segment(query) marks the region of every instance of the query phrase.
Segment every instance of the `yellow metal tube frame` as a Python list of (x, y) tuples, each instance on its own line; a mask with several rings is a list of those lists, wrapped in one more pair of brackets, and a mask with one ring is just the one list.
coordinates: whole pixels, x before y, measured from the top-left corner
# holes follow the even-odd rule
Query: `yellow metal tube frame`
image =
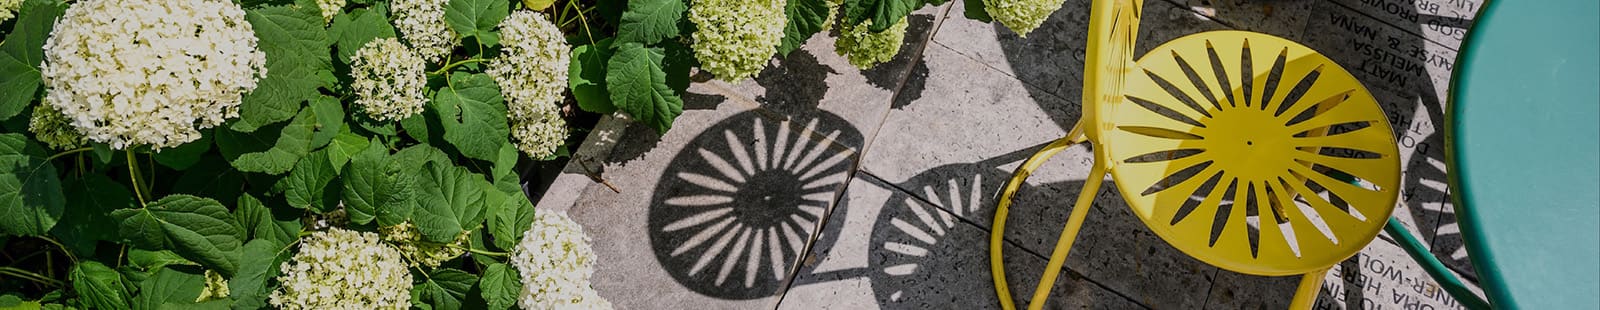
[[(992, 276), (998, 298), (1003, 309), (1008, 310), (1016, 309), (1006, 278), (1003, 259), (1004, 231), (1012, 199), (1028, 177), (1048, 160), (1073, 145), (1087, 140), (1075, 128), (1074, 133), (1050, 143), (1023, 162), (1007, 182), (1000, 195), (990, 237), (989, 248)], [(1072, 208), (1067, 222), (1064, 226), (1031, 299), (1028, 310), (1041, 310), (1058, 277), (1073, 244), (1107, 172), (1103, 159), (1096, 156), (1089, 175)], [(1322, 269), (1303, 275), (1290, 305), (1290, 309), (1312, 309), (1328, 269)]]
[[(990, 236), (990, 251), (991, 269), (997, 294), (1004, 309), (1015, 309), (1005, 277), (1002, 249), (1004, 238), (1003, 234), (1010, 204), (1015, 193), (1030, 175), (1046, 161), (1077, 142), (1073, 137), (1083, 137), (1076, 135), (1068, 135), (1049, 144), (1029, 158), (1018, 168), (1003, 190), (998, 205)], [(1105, 174), (1102, 165), (1096, 164), (1079, 196), (1066, 225), (1060, 237), (1038, 285), (1035, 290), (1030, 309), (1040, 309), (1048, 295), (1082, 224), (1089, 208)]]

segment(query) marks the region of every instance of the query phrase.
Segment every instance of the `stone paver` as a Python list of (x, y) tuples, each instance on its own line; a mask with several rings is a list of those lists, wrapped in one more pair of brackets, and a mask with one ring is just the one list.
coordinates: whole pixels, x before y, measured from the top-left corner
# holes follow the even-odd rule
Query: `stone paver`
[[(588, 230), (600, 259), (594, 286), (621, 309), (746, 309), (997, 308), (988, 267), (987, 241), (999, 189), (1022, 160), (1067, 131), (1078, 118), (1088, 1), (1071, 1), (1025, 39), (1003, 27), (962, 18), (964, 1), (920, 8), (910, 19), (913, 28), (896, 59), (873, 70), (859, 71), (833, 52), (833, 39), (822, 33), (751, 81), (695, 83), (685, 98), (687, 111), (663, 137), (622, 117), (606, 117), (538, 205), (541, 210), (566, 210)], [(1396, 217), (1453, 268), (1472, 279), (1446, 186), (1442, 144), (1444, 99), (1460, 35), (1482, 0), (1149, 0), (1137, 50), (1140, 54), (1167, 40), (1208, 30), (1252, 30), (1290, 38), (1324, 53), (1358, 77), (1378, 99), (1394, 127), (1404, 172)], [(1182, 254), (1153, 234), (1129, 211), (1111, 181), (1101, 189), (1051, 298), (1051, 308), (1237, 309), (1286, 307), (1300, 278), (1251, 276), (1215, 268)], [(1004, 235), (1008, 280), (1019, 303), (1029, 295), (1091, 164), (1087, 147), (1075, 146), (1045, 164), (1019, 190)], [(1317, 308), (1459, 308), (1384, 234), (1360, 254), (1329, 270)], [(590, 175), (599, 175), (612, 186), (592, 182)]]

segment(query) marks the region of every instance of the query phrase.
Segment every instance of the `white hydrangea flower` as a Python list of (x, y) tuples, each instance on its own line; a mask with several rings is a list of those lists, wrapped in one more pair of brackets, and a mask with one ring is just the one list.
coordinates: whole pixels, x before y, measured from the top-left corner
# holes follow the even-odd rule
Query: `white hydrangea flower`
[(571, 47), (565, 41), (559, 28), (540, 13), (531, 11), (521, 11), (512, 14), (500, 23), (503, 56), (489, 62), (486, 72), (494, 78), (507, 102), (514, 144), (531, 158), (540, 159), (550, 156), (565, 140), (569, 133), (565, 120), (561, 117), (559, 104), (567, 87)]
[(1063, 0), (982, 0), (986, 12), (995, 20), (1023, 37), (1042, 24), (1052, 13), (1061, 8)]
[(471, 231), (464, 231), (448, 245), (425, 241), (417, 227), (410, 222), (404, 222), (399, 225), (380, 227), (379, 231), (382, 235), (384, 240), (388, 241), (407, 259), (411, 266), (425, 266), (429, 268), (435, 268), (444, 262), (464, 254)]
[(827, 7), (827, 14), (822, 25), (821, 32), (828, 33), (835, 22), (836, 22), (843, 0), (824, 0), (824, 2)]
[(0, 0), (0, 22), (4, 22), (15, 17), (16, 12), (19, 10), (24, 0)]
[(502, 56), (490, 61), (485, 72), (494, 77), (508, 101), (509, 112), (514, 117), (537, 116), (547, 106), (553, 106), (562, 99), (562, 95), (567, 86), (571, 47), (565, 41), (561, 30), (541, 13), (530, 11), (519, 11), (504, 19), (498, 26), (501, 30)]
[(228, 281), (219, 273), (213, 270), (207, 269), (204, 273), (205, 285), (195, 302), (204, 302), (212, 300), (220, 300), (226, 298), (230, 295), (230, 289), (228, 285)]
[(316, 232), (300, 240), (298, 253), (279, 268), (283, 274), (276, 278), (282, 287), (270, 294), (269, 303), (277, 309), (405, 309), (411, 306), (412, 276), (398, 251), (382, 243), (376, 233), (351, 231), (338, 228), (331, 228), (326, 231)]
[(43, 48), (44, 58), (41, 71), (46, 93), (43, 101), (70, 119), (73, 126), (89, 140), (106, 143), (117, 149), (146, 145), (157, 150), (183, 144), (201, 138), (198, 129), (214, 127), (237, 115), (242, 95), (256, 88), (258, 79), (266, 75), (265, 56), (257, 47), (257, 38), (242, 9), (231, 1), (219, 0), (85, 0), (73, 3), (57, 21)]
[(835, 46), (836, 53), (846, 57), (851, 64), (862, 69), (869, 69), (879, 64), (892, 60), (898, 53), (904, 39), (908, 25), (907, 18), (902, 18), (899, 22), (880, 32), (874, 33), (869, 30), (873, 22), (870, 18), (859, 25), (853, 26), (841, 23), (840, 36)]
[(373, 119), (383, 121), (404, 119), (422, 111), (427, 99), (423, 92), (426, 88), (425, 67), (422, 57), (393, 38), (382, 38), (368, 42), (351, 57), (351, 73), (354, 80), (351, 86), (357, 97), (355, 102)]
[(69, 123), (67, 118), (48, 104), (41, 104), (34, 107), (30, 119), (29, 128), (30, 132), (34, 133), (37, 140), (43, 142), (51, 148), (59, 150), (69, 150), (84, 146), (86, 142), (83, 136), (76, 131)]
[(435, 62), (447, 55), (460, 43), (460, 39), (445, 21), (445, 12), (444, 7), (448, 0), (396, 0), (391, 3), (390, 11), (395, 24), (408, 44), (415, 49), (427, 62)]
[(537, 160), (543, 159), (552, 156), (559, 147), (563, 145), (570, 132), (566, 125), (566, 121), (562, 118), (556, 110), (552, 108), (541, 116), (525, 118), (512, 118), (510, 122), (513, 141), (517, 148), (531, 158)]
[(332, 18), (340, 12), (340, 11), (346, 4), (346, 0), (317, 0), (316, 2), (320, 10), (326, 24), (331, 22)]
[(509, 261), (518, 270), (523, 289), (518, 304), (524, 309), (611, 309), (611, 304), (600, 296), (590, 285), (596, 259), (583, 228), (562, 213), (540, 211), (535, 213), (535, 220), (512, 251)]
[(786, 24), (785, 2), (781, 0), (695, 0), (687, 18), (698, 27), (693, 34), (692, 50), (704, 69), (722, 81), (735, 82), (754, 76), (765, 67), (781, 42)]

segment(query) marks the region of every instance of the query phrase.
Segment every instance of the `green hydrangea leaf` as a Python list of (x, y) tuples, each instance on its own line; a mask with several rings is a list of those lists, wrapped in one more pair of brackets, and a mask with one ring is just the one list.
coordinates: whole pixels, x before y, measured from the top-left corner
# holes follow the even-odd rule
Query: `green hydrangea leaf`
[(881, 32), (900, 21), (916, 9), (924, 4), (923, 0), (844, 0), (843, 6), (846, 17), (845, 21), (854, 25), (859, 25), (868, 19), (873, 20), (873, 24), (868, 28), (873, 32)]
[(827, 20), (829, 8), (825, 0), (788, 0), (786, 4), (785, 11), (787, 22), (784, 32), (785, 34), (777, 50), (782, 56), (786, 57), (793, 51), (801, 47), (805, 41), (822, 30), (829, 21)]
[(348, 14), (343, 14), (335, 16), (328, 31), (330, 36), (334, 39), (338, 58), (342, 63), (348, 63), (355, 52), (374, 39), (397, 37), (396, 31), (390, 23), (387, 14), (388, 8), (381, 3), (371, 8), (354, 10)]
[(341, 185), (336, 179), (338, 173), (327, 158), (329, 150), (322, 150), (312, 153), (296, 164), (287, 177), (282, 179), (276, 184), (284, 193), (286, 200), (290, 206), (301, 209), (310, 209), (320, 212), (329, 212), (336, 208), (339, 202)]
[(273, 240), (257, 239), (243, 245), (239, 272), (229, 282), (230, 297), (234, 300), (233, 309), (260, 309), (268, 307), (266, 301), (272, 290), (268, 280), (278, 276), (280, 264), (288, 259), (292, 251), (281, 251), (286, 245)]
[(308, 109), (314, 113), (316, 120), (313, 126), (314, 131), (309, 144), (309, 149), (316, 149), (321, 148), (327, 145), (337, 136), (341, 133), (345, 125), (345, 112), (341, 103), (337, 98), (325, 96), (319, 96), (311, 102)]
[(964, 15), (966, 18), (986, 23), (992, 22), (993, 18), (988, 13), (982, 0), (964, 0)]
[(120, 152), (111, 148), (109, 144), (98, 142), (90, 141), (89, 144), (92, 149), (91, 152), (97, 164), (109, 166), (118, 156), (124, 154), (124, 152)]
[(430, 162), (424, 165), (417, 180), (416, 205), (413, 215), (414, 222), (427, 241), (443, 243), (453, 241), (463, 230), (474, 229), (484, 221), (485, 205), (485, 189), (492, 190), (490, 184), (479, 175), (457, 166)]
[(549, 7), (554, 4), (555, 0), (521, 0), (525, 8), (536, 11), (541, 11)]
[(498, 310), (511, 308), (515, 306), (523, 286), (519, 280), (519, 273), (506, 264), (500, 263), (495, 263), (486, 268), (478, 284), (480, 288), (482, 298), (487, 302), (488, 308)]
[(634, 0), (627, 2), (627, 9), (622, 13), (621, 22), (617, 28), (616, 41), (623, 43), (637, 43), (649, 45), (677, 36), (679, 32), (677, 25), (678, 21), (682, 19), (687, 7), (684, 1), (676, 0)]
[(681, 99), (666, 83), (667, 79), (662, 67), (663, 53), (660, 48), (649, 48), (637, 43), (625, 43), (618, 46), (615, 53), (608, 62), (608, 69), (606, 80), (612, 102), (621, 110), (631, 115), (641, 122), (653, 127), (660, 133), (665, 133), (677, 117), (682, 114), (683, 103)]
[(400, 224), (410, 218), (413, 212), (414, 181), (415, 177), (414, 168), (392, 158), (385, 147), (378, 143), (371, 143), (366, 149), (352, 157), (344, 175), (342, 197), (352, 222), (360, 224), (365, 224), (376, 219), (379, 225), (388, 226)]
[(32, 0), (24, 2), (17, 14), (17, 19), (13, 28), (0, 44), (0, 119), (8, 119), (22, 112), (34, 98), (43, 81), (39, 70), (43, 57), (43, 45), (47, 37), (53, 29), (54, 20), (64, 13), (66, 6), (56, 1)]
[(612, 113), (618, 109), (611, 101), (606, 88), (606, 63), (612, 55), (611, 51), (612, 39), (608, 38), (591, 44), (577, 46), (573, 50), (569, 65), (569, 87), (580, 108), (586, 111), (602, 114)]
[(127, 255), (129, 263), (138, 268), (149, 271), (172, 265), (193, 265), (198, 266), (198, 264), (189, 260), (183, 258), (174, 252), (167, 250), (152, 251), (134, 248), (136, 249), (129, 249)]
[(205, 278), (203, 273), (190, 273), (171, 268), (162, 268), (149, 277), (139, 283), (139, 294), (133, 298), (135, 309), (160, 309), (165, 304), (185, 305), (192, 306), (205, 286)]
[(17, 295), (0, 295), (0, 309), (27, 310), (32, 310), (41, 309), (43, 306), (40, 301), (26, 301)]
[(443, 136), (445, 131), (441, 119), (438, 114), (434, 109), (425, 109), (420, 112), (404, 119), (399, 122), (400, 127), (404, 130), (405, 135), (414, 139), (423, 144), (432, 143), (446, 143)]
[(248, 194), (243, 194), (238, 199), (238, 204), (234, 212), (234, 217), (236, 224), (245, 234), (248, 240), (269, 240), (282, 244), (288, 244), (296, 240), (302, 229), (302, 225), (299, 220), (302, 211), (290, 208), (269, 208), (258, 199)]
[(348, 126), (343, 127), (340, 134), (331, 141), (328, 147), (328, 160), (336, 170), (342, 173), (342, 169), (349, 160), (356, 154), (367, 148), (371, 142), (366, 138), (352, 132)]
[(257, 239), (257, 224), (264, 219), (270, 218), (270, 212), (260, 200), (248, 194), (243, 194), (237, 199), (237, 203), (233, 212), (234, 225), (243, 232), (244, 240), (250, 240)]
[(121, 274), (99, 262), (90, 260), (83, 260), (75, 266), (69, 274), (68, 278), (84, 305), (94, 309), (129, 309), (130, 295), (127, 288), (123, 285), (123, 279)]
[(450, 77), (449, 86), (437, 92), (429, 105), (430, 109), (437, 114), (444, 130), (444, 139), (456, 147), (464, 156), (487, 161), (493, 161), (499, 149), (509, 142), (509, 126), (507, 122), (507, 110), (499, 88), (492, 77), (484, 74), (455, 74)]
[(514, 169), (521, 157), (519, 152), (516, 147), (510, 144), (505, 144), (497, 153), (496, 158), (492, 161), (493, 165), (490, 170), (490, 177), (497, 179), (509, 175), (514, 175)]
[(198, 140), (183, 144), (173, 148), (162, 150), (152, 155), (157, 162), (165, 166), (181, 171), (188, 169), (198, 163), (203, 155), (211, 149), (212, 141), (211, 129), (201, 130), (202, 134)]
[(447, 165), (453, 164), (452, 157), (435, 147), (425, 144), (419, 144), (408, 147), (397, 152), (392, 157), (394, 161), (398, 162), (404, 167), (408, 167), (408, 170), (415, 170), (421, 167), (428, 162), (432, 162)]
[(499, 38), (498, 33), (493, 30), (501, 21), (509, 15), (509, 0), (450, 0), (445, 6), (445, 21), (453, 30), (463, 38), (470, 37), (476, 37), (479, 42), (489, 46), (498, 45)]
[(0, 135), (0, 235), (40, 236), (51, 230), (62, 216), (66, 202), (63, 193), (62, 185), (54, 165), (46, 160), (52, 155), (49, 151), (31, 141), (22, 134), (6, 133)]
[(271, 126), (253, 133), (238, 132), (230, 129), (221, 129), (216, 132), (220, 135), (217, 139), (219, 151), (230, 160), (231, 165), (241, 171), (279, 175), (291, 170), (299, 160), (310, 152), (312, 140), (315, 134), (316, 118), (315, 113), (310, 108), (301, 110), (290, 123), (283, 126)]
[(234, 224), (234, 220), (226, 207), (213, 199), (184, 195), (171, 195), (154, 202), (142, 209), (118, 209), (111, 214), (119, 220), (119, 233), (134, 247), (149, 250), (159, 250), (170, 249), (186, 259), (197, 262), (208, 268), (216, 270), (226, 276), (230, 276), (236, 271), (243, 232)]
[(498, 191), (502, 203), (489, 222), (489, 232), (494, 238), (493, 243), (495, 247), (502, 249), (510, 249), (518, 242), (524, 231), (528, 229), (534, 219), (535, 205), (517, 188), (514, 192)]
[(315, 99), (319, 94), (318, 89), (329, 85), (320, 76), (332, 70), (328, 36), (324, 28), (323, 20), (315, 7), (299, 8), (288, 6), (271, 6), (247, 11), (246, 18), (252, 25), (258, 40), (258, 46), (266, 55), (266, 66), (268, 73), (258, 84), (257, 88), (244, 96), (240, 108), (240, 117), (231, 127), (234, 131), (251, 132), (262, 126), (287, 120), (295, 116), (302, 103)]
[(471, 288), (478, 280), (476, 276), (459, 270), (447, 268), (442, 268), (434, 271), (426, 277), (422, 277), (423, 283), (414, 286), (414, 295), (419, 297), (417, 302), (429, 305), (436, 310), (455, 310), (462, 309), (467, 298), (467, 294)]
[(119, 239), (116, 228), (117, 221), (109, 215), (114, 209), (138, 207), (134, 194), (125, 187), (102, 174), (90, 174), (81, 179), (71, 180), (64, 185), (67, 208), (64, 215), (50, 233), (60, 239), (63, 244), (69, 246), (79, 255), (92, 255), (97, 241), (114, 241)]

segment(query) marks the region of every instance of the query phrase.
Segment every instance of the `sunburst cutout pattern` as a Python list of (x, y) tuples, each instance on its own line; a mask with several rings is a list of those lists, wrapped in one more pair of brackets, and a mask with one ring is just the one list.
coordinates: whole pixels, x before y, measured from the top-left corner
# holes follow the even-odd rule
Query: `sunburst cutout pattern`
[(1126, 99), (1113, 112), (1114, 129), (1103, 142), (1114, 160), (1113, 177), (1138, 216), (1167, 241), (1187, 253), (1209, 263), (1237, 271), (1266, 275), (1299, 274), (1334, 264), (1358, 251), (1379, 232), (1394, 207), (1399, 179), (1398, 155), (1391, 128), (1376, 102), (1354, 77), (1326, 58), (1301, 45), (1264, 34), (1235, 31), (1217, 31), (1188, 36), (1160, 45), (1138, 61), (1139, 70), (1127, 77)]
[(796, 259), (816, 229), (849, 168), (852, 152), (830, 141), (861, 138), (854, 129), (840, 126), (845, 121), (829, 115), (802, 122), (774, 121), (752, 111), (731, 117), (707, 130), (686, 146), (665, 172), (651, 207), (649, 231), (657, 258), (679, 282), (700, 293), (720, 298), (745, 299), (765, 297), (776, 293)]

